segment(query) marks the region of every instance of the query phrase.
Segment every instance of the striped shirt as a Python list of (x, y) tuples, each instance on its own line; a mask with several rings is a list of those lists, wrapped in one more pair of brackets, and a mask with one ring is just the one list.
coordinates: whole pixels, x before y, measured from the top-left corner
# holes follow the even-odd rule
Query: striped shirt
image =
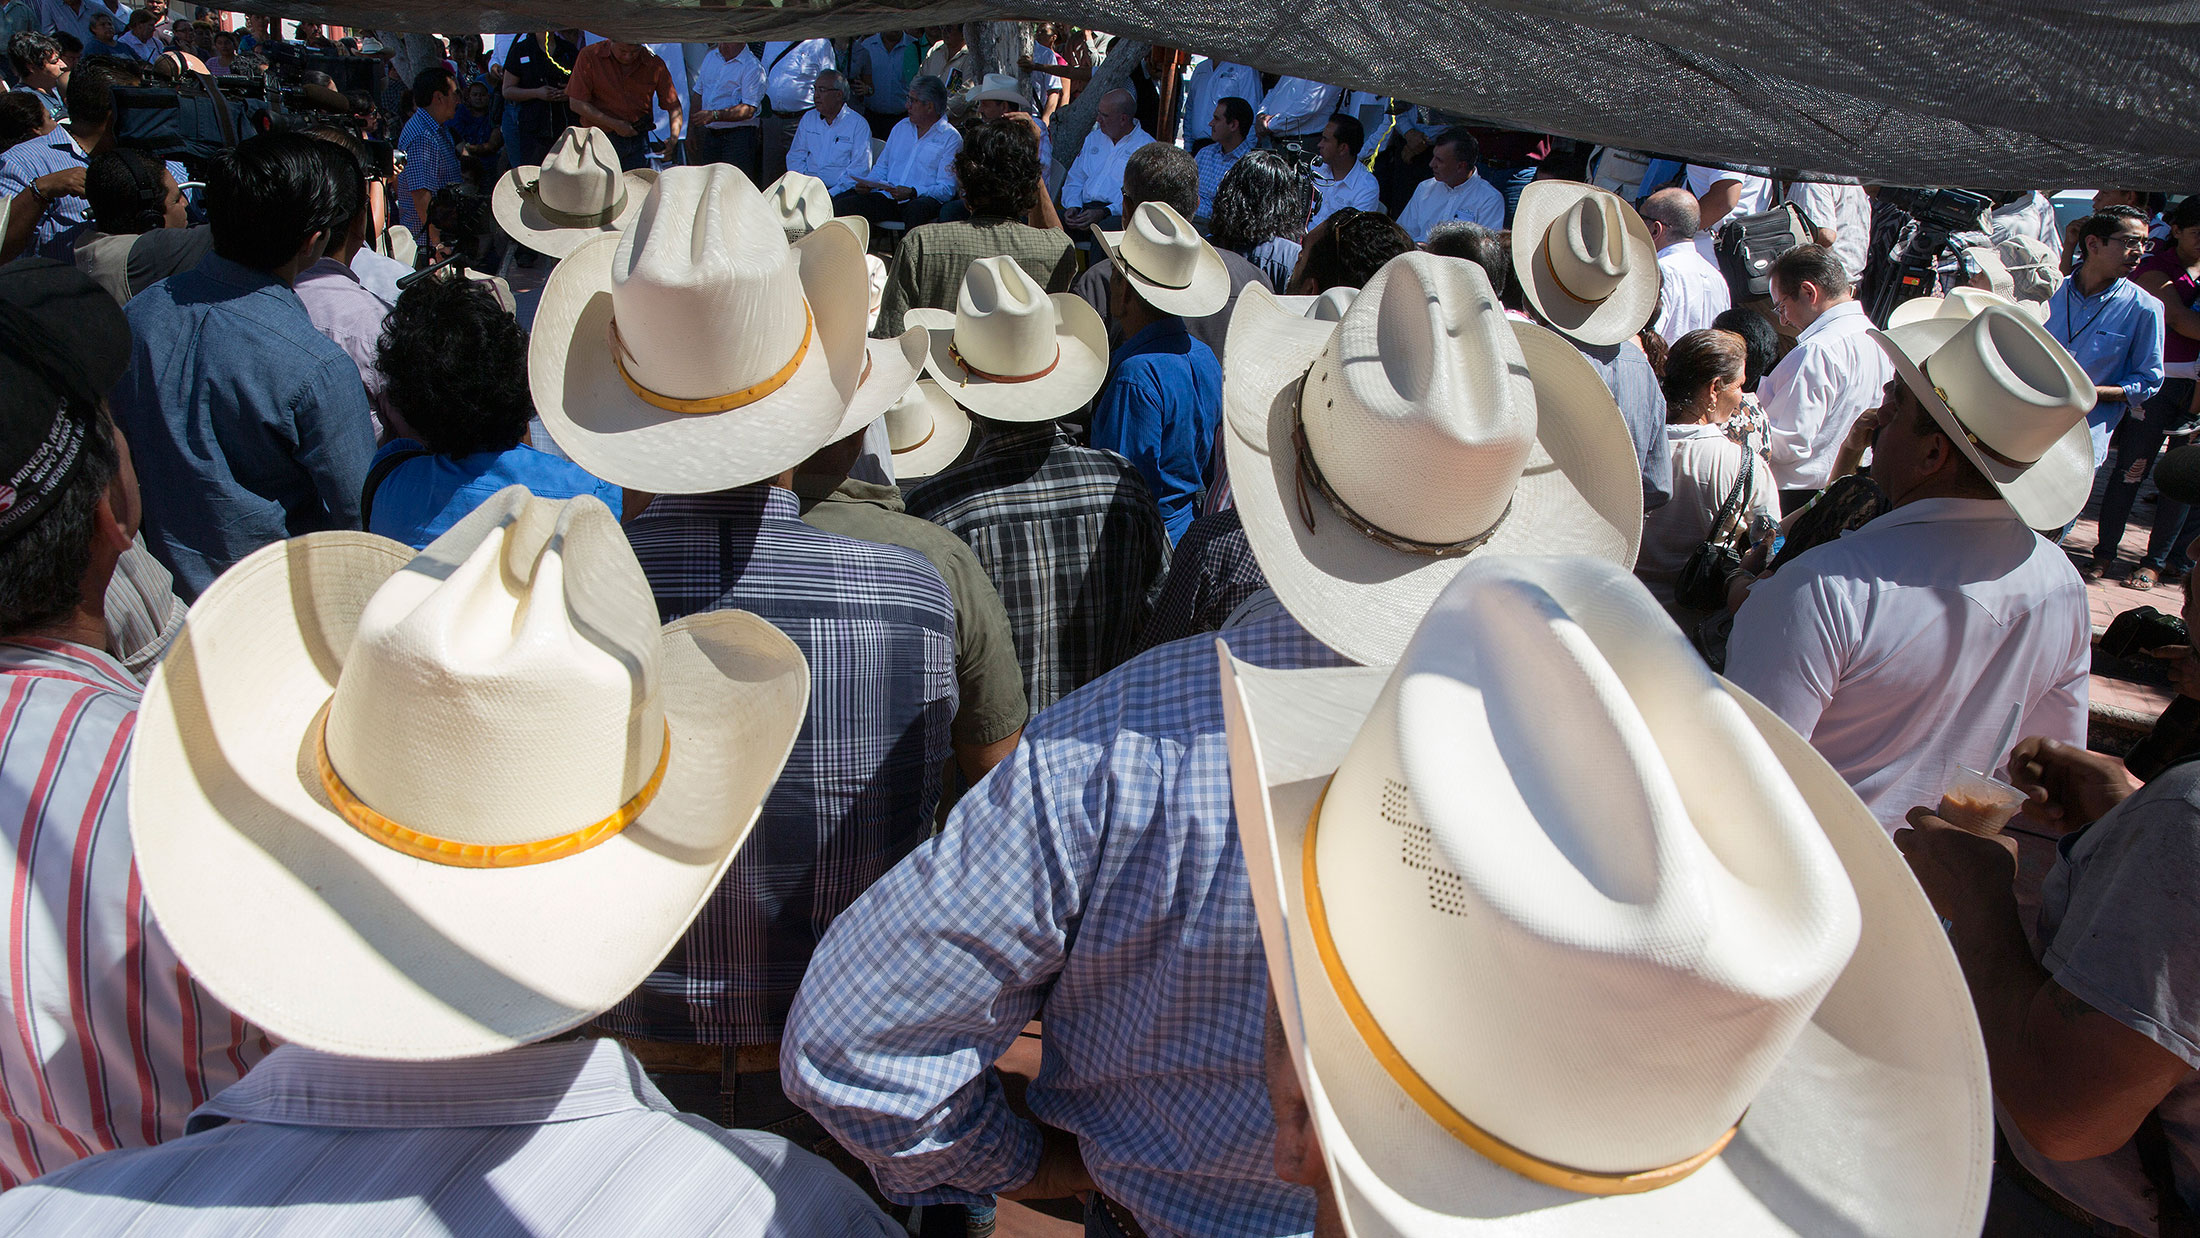
[(638, 991), (598, 1021), (619, 1034), (671, 1041), (729, 1044), (773, 1044), (817, 942), (836, 916), (932, 831), (958, 698), (954, 601), (937, 571), (917, 551), (850, 539), (802, 523), (793, 492), (760, 482), (718, 495), (658, 497), (626, 529), (665, 622), (698, 612), (740, 608), (771, 622), (800, 648), (810, 667), (811, 701), (791, 753), (743, 850), (680, 942)]
[(152, 1144), (179, 1134), (190, 1110), (241, 1076), (268, 1048), (263, 1036), (193, 983), (159, 931), (141, 892), (132, 857), (127, 790), (128, 759), (142, 689), (120, 663), (101, 651), (62, 641), (21, 638), (0, 645), (0, 821), (13, 857), (5, 931), (7, 1024), (0, 1036), (0, 1100), (7, 1128), (0, 1135), (0, 1186), (10, 1187), (103, 1150)]
[[(1313, 1225), (1313, 1194), (1274, 1177), (1273, 1122), (1262, 1073), (1262, 1018), (1268, 981), (1249, 882), (1236, 831), (1215, 642), (1203, 637), (1151, 651), (1037, 716), (1012, 754), (960, 801), (944, 830), (878, 883), (826, 937), (789, 1021), (780, 1063), (786, 1092), (872, 1169), (880, 1188), (899, 1201), (964, 1202), (1025, 1183), (1038, 1165), (1040, 1130), (1012, 1108), (990, 1068), (1032, 1018), (1044, 1019), (1043, 1061), (1024, 1098), (1037, 1119), (1076, 1136), (1094, 1182), (1156, 1238), (1303, 1235)], [(1346, 664), (1279, 610), (1227, 634), (1233, 655), (1262, 667), (1292, 669)]]
[(608, 1039), (532, 1045), (489, 1057), (427, 1063), (349, 1059), (288, 1045), (191, 1116), (191, 1134), (164, 1146), (100, 1156), (0, 1197), (0, 1235), (107, 1234), (310, 1236), (624, 1234), (892, 1238), (900, 1233), (853, 1182), (819, 1158), (763, 1132), (725, 1130), (674, 1110), (624, 1049)]

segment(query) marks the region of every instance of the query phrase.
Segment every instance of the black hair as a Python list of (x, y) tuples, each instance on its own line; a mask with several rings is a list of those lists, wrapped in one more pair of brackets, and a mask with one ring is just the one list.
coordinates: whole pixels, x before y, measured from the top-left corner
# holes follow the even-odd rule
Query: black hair
[(2111, 205), (2077, 222), (2074, 243), (2077, 247), (2076, 259), (2081, 263), (2087, 255), (2086, 241), (2090, 238), (2105, 241), (2119, 233), (2126, 222), (2136, 221), (2144, 227), (2148, 222), (2148, 216), (2138, 208), (2122, 205)]
[(1187, 221), (1196, 214), (1198, 205), (1198, 173), (1196, 159), (1169, 143), (1151, 142), (1129, 155), (1124, 167), (1123, 210), (1125, 216), (1146, 202), (1161, 202), (1175, 208)]
[(1041, 170), (1037, 146), (1028, 128), (1020, 121), (1001, 120), (989, 121), (973, 116), (963, 123), (963, 141), (954, 161), (954, 171), (972, 215), (1022, 219), (1037, 205)]
[(1478, 139), (1464, 127), (1453, 126), (1439, 133), (1431, 143), (1431, 149), (1449, 144), (1461, 160), (1472, 167), (1479, 162), (1480, 147)]
[(1213, 199), (1210, 228), (1214, 245), (1244, 254), (1279, 236), (1296, 240), (1305, 230), (1312, 211), (1312, 183), (1305, 170), (1281, 154), (1267, 150), (1253, 150), (1241, 157), (1224, 176)]
[(1314, 280), (1316, 294), (1337, 287), (1361, 288), (1390, 260), (1417, 248), (1409, 235), (1396, 223), (1379, 212), (1345, 208), (1329, 216), (1327, 233), (1309, 242), (1303, 256), (1302, 277)]
[(157, 19), (147, 10), (140, 8), (131, 13), (126, 24), (126, 28), (131, 28), (139, 25), (141, 21), (148, 26), (157, 24)]
[(1435, 225), (1425, 247), (1430, 253), (1467, 260), (1483, 268), (1488, 277), (1493, 293), (1502, 299), (1510, 271), (1510, 258), (1498, 232), (1473, 222), (1456, 220)]
[(28, 90), (0, 93), (0, 151), (33, 137), (44, 124), (48, 115), (43, 100)]
[(336, 199), (332, 208), (338, 218), (330, 229), (332, 238), (368, 208), (365, 164), (344, 144), (319, 139), (319, 135), (308, 132), (307, 136), (314, 137)]
[(79, 65), (72, 74), (64, 92), (64, 100), (71, 122), (81, 136), (86, 130), (106, 124), (113, 115), (113, 90), (115, 86), (130, 84), (122, 74), (104, 64)]
[(34, 31), (23, 31), (13, 36), (6, 48), (7, 57), (16, 77), (21, 80), (32, 70), (42, 65), (51, 57), (61, 56), (61, 49), (51, 36)]
[(99, 232), (109, 235), (134, 235), (164, 227), (167, 196), (162, 186), (163, 164), (135, 149), (115, 148), (95, 157), (87, 167), (85, 197), (91, 208)]
[(1805, 281), (1814, 284), (1828, 296), (1839, 296), (1851, 290), (1851, 281), (1844, 266), (1831, 249), (1815, 244), (1801, 244), (1786, 250), (1775, 259), (1770, 272), (1772, 283), (1784, 295), (1794, 294)]
[(2166, 214), (2165, 223), (2172, 228), (2189, 227), (2200, 224), (2200, 195), (2186, 196)]
[(1365, 142), (1365, 130), (1361, 122), (1353, 116), (1340, 112), (1330, 115), (1327, 123), (1336, 125), (1339, 138), (1355, 156)]
[(268, 272), (290, 261), (314, 232), (333, 233), (349, 222), (321, 149), (327, 145), (299, 132), (273, 132), (248, 138), (214, 160), (204, 193), (215, 253), (253, 269)]
[(420, 70), (413, 78), (411, 89), (416, 106), (425, 107), (436, 93), (443, 89), (443, 82), (451, 82), (450, 90), (457, 91), (457, 80), (449, 67), (437, 61)]
[(1255, 113), (1250, 103), (1241, 97), (1227, 96), (1217, 101), (1225, 116), (1244, 134), (1251, 134), (1254, 125)]
[(529, 392), (527, 335), (484, 283), (463, 277), (423, 279), (404, 292), (387, 316), (377, 348), (377, 364), (386, 381), (386, 399), (431, 451), (450, 457), (510, 449), (523, 441), (535, 409)]
[(51, 37), (64, 58), (71, 54), (80, 54), (83, 50), (84, 44), (78, 37), (67, 31), (56, 30), (52, 32)]
[(64, 619), (80, 605), (86, 573), (90, 568), (97, 509), (120, 465), (111, 420), (102, 402), (91, 401), (92, 415), (75, 473), (49, 501), (47, 508), (20, 534), (0, 548), (0, 636), (13, 636), (51, 626)]
[(1734, 333), (1715, 328), (1690, 331), (1673, 344), (1667, 352), (1661, 383), (1670, 421), (1687, 415), (1687, 407), (1697, 394), (1716, 378), (1745, 377), (1748, 349), (1746, 341)]
[(1751, 309), (1738, 307), (1724, 311), (1714, 318), (1712, 327), (1741, 336), (1747, 350), (1744, 391), (1756, 392), (1760, 379), (1776, 365), (1779, 357), (1779, 338), (1776, 328), (1764, 315)]

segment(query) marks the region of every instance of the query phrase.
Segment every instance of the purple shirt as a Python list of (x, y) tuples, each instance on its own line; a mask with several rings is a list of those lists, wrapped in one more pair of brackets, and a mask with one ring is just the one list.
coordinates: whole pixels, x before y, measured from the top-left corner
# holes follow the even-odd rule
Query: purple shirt
[(343, 349), (355, 361), (368, 396), (377, 442), (384, 440), (386, 411), (385, 383), (376, 361), (377, 346), (389, 307), (364, 286), (356, 272), (350, 266), (325, 256), (299, 275), (292, 287), (316, 330)]

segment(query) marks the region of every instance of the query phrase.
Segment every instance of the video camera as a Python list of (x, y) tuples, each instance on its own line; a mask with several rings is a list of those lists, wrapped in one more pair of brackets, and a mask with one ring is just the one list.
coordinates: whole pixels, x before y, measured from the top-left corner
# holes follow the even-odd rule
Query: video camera
[(1917, 189), (1883, 186), (1876, 192), (1879, 204), (1902, 212), (1909, 218), (1893, 248), (1891, 268), (1873, 289), (1866, 311), (1873, 322), (1884, 328), (1895, 307), (1915, 297), (1939, 294), (1939, 264), (1953, 234), (1986, 231), (1985, 214), (1995, 205), (1990, 197), (1962, 189)]
[(376, 114), (370, 103), (363, 112), (353, 100), (371, 96), (375, 59), (331, 54), (283, 44), (266, 45), (266, 70), (256, 76), (185, 74), (165, 83), (114, 88), (115, 145), (145, 152), (156, 159), (179, 161), (199, 180), (208, 161), (245, 138), (278, 129), (331, 122), (356, 134), (367, 144), (375, 176), (394, 177), (398, 166), (391, 143), (367, 137)]

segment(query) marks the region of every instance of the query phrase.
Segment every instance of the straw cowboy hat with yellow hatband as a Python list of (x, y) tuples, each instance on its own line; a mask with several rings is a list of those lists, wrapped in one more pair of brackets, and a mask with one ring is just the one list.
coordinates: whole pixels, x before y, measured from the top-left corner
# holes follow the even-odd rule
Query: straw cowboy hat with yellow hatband
[(1220, 654), (1236, 816), (1277, 1008), (1344, 1218), (1357, 1236), (1972, 1238), (1980, 1232), (1991, 1176), (1990, 1090), (1983, 1045), (1963, 977), (1933, 911), (1884, 832), (1830, 766), (1765, 707), (1713, 676), (1642, 585), (1620, 564), (1582, 557), (1475, 559), (1441, 594), (1396, 667), (1269, 672)]
[(2090, 495), (2094, 471), (2092, 442), (2086, 418), (2097, 394), (2092, 380), (2036, 318), (1990, 294), (1959, 288), (1928, 317), (1871, 334), (1892, 358), (1898, 375), (1966, 459), (1982, 473), (2028, 528), (2057, 529), (2079, 515)]
[(500, 177), (492, 193), (492, 211), (507, 234), (529, 248), (561, 259), (595, 236), (618, 231), (636, 216), (658, 173), (648, 170), (622, 172), (620, 159), (606, 132), (597, 129), (574, 127), (562, 132), (540, 165), (519, 166)]
[(1577, 182), (1538, 180), (1523, 191), (1511, 231), (1511, 257), (1525, 297), (1541, 320), (1579, 343), (1594, 347), (1617, 345), (1639, 333), (1655, 313), (1662, 284), (1654, 246), (1646, 226), (1633, 207), (1609, 191)]
[(713, 164), (665, 170), (627, 228), (584, 243), (555, 268), (542, 293), (530, 342), (530, 386), (545, 427), (573, 462), (609, 482), (650, 493), (709, 493), (775, 477), (838, 437), (842, 423), (869, 424), (904, 393), (915, 375), (924, 335), (914, 330), (895, 340), (867, 341), (868, 277), (857, 237), (847, 227), (823, 226), (789, 246), (777, 211), (738, 168)]
[(809, 673), (799, 649), (768, 623), (741, 611), (700, 614), (660, 628), (648, 584), (612, 513), (594, 497), (550, 501), (509, 486), (419, 552), (368, 533), (323, 532), (261, 548), (202, 594), (144, 696), (130, 778), (137, 868), (162, 929), (196, 977), (233, 1009), (281, 1039), (335, 1053), (389, 1059), (442, 1059), (491, 1053), (574, 1028), (622, 999), (656, 966), (721, 880), (786, 759), (806, 711)]
[(1219, 312), (1229, 301), (1231, 286), (1229, 273), (1218, 253), (1171, 205), (1149, 201), (1135, 209), (1122, 232), (1107, 232), (1095, 227), (1091, 231), (1105, 254), (1113, 261), (1117, 274), (1127, 278), (1133, 290), (1161, 313), (1193, 318), (1205, 317)]
[(1003, 256), (976, 260), (967, 268), (953, 311), (921, 308), (906, 311), (904, 322), (929, 334), (925, 373), (966, 410), (1001, 422), (1047, 421), (1082, 408), (1099, 391), (1107, 375), (1109, 355), (1105, 322), (1089, 304), (1073, 293), (1048, 294), (1014, 259)]
[(1305, 318), (1256, 285), (1239, 295), (1225, 352), (1225, 440), (1229, 475), (1250, 548), (1284, 606), (1314, 637), (1363, 665), (1394, 663), (1430, 602), (1474, 555), (1532, 552), (1591, 555), (1632, 566), (1642, 527), (1638, 464), (1629, 433), (1603, 380), (1575, 349), (1549, 330), (1506, 318), (1483, 270), (1473, 264), (1414, 251), (1386, 263), (1334, 322)]

